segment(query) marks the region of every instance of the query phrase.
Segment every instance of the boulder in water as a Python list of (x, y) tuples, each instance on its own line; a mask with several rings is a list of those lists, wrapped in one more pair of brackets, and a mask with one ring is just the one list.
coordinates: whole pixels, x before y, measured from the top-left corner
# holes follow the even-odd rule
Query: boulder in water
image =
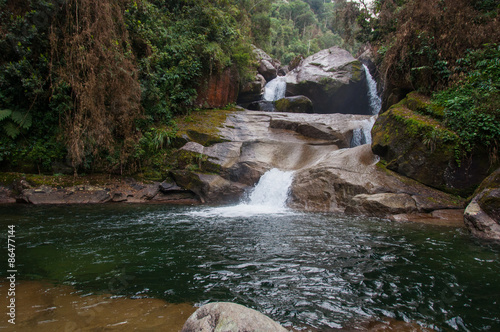
[(287, 330), (279, 324), (263, 314), (251, 309), (238, 304), (225, 302), (216, 302), (207, 304), (199, 308), (196, 312), (191, 315), (182, 328), (181, 332), (211, 332), (215, 331), (234, 332), (256, 332), (260, 331), (273, 332), (286, 332)]
[(416, 202), (410, 195), (402, 193), (381, 193), (377, 194), (360, 194), (353, 197), (351, 201), (349, 201), (345, 212), (353, 214), (368, 214), (373, 216), (384, 217), (388, 215), (395, 215), (403, 213), (408, 214), (416, 211)]
[(349, 52), (338, 47), (331, 47), (333, 48), (323, 50), (303, 60), (300, 65), (286, 75), (287, 90), (286, 96), (304, 95), (311, 99), (314, 105), (315, 112), (320, 113), (331, 113), (360, 114), (371, 115), (370, 109), (365, 72), (360, 61), (356, 60)]
[(475, 196), (465, 210), (464, 219), (465, 225), (472, 234), (481, 238), (497, 240), (500, 240), (500, 168), (483, 181), (483, 182), (477, 191)]

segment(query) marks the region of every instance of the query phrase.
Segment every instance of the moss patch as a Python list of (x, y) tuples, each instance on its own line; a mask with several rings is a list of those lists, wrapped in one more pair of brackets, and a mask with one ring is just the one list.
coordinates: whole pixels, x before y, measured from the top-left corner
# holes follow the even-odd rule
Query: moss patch
[(187, 136), (190, 140), (206, 146), (226, 141), (220, 136), (220, 129), (226, 121), (227, 116), (237, 111), (238, 111), (237, 107), (226, 110), (199, 110), (178, 118), (176, 120), (178, 126), (177, 137)]
[(0, 184), (4, 186), (11, 187), (18, 181), (23, 180), (27, 181), (33, 187), (45, 186), (54, 187), (68, 187), (82, 185), (105, 186), (125, 180), (127, 178), (121, 176), (105, 174), (84, 175), (75, 177), (71, 175), (46, 175), (30, 174), (10, 172), (2, 172), (0, 175)]

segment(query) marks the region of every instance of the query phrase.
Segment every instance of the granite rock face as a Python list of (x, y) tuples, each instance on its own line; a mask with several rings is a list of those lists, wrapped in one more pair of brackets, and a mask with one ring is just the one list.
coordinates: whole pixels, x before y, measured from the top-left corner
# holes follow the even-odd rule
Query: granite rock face
[(191, 141), (182, 148), (179, 157), (184, 169), (172, 174), (179, 185), (199, 195), (201, 200), (210, 203), (233, 203), (253, 186), (265, 172), (273, 168), (284, 170), (294, 170), (295, 174), (291, 189), (290, 206), (302, 210), (359, 214), (391, 218), (396, 215), (411, 220), (414, 215), (420, 220), (442, 219), (431, 215), (432, 211), (464, 208), (463, 201), (393, 172), (378, 164), (379, 158), (373, 153), (369, 144), (349, 148), (354, 130), (373, 120), (372, 116), (337, 114), (315, 114), (243, 111), (237, 111), (227, 117), (225, 123), (220, 129), (219, 134), (226, 142), (205, 146)]
[(285, 76), (287, 85), (286, 96), (304, 95), (310, 99), (314, 106), (314, 112), (324, 114), (334, 113), (353, 114), (359, 114), (370, 115), (369, 101), (367, 93), (366, 75), (362, 67), (362, 63), (354, 58), (349, 52), (338, 47), (331, 47), (333, 48), (323, 50), (303, 60), (295, 69), (291, 71)]

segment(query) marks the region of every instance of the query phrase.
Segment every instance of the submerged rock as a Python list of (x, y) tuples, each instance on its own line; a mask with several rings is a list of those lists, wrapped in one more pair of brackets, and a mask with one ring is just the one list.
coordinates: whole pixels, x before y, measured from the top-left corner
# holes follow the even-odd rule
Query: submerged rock
[(347, 51), (335, 46), (329, 49), (325, 49), (305, 59), (293, 70), (286, 75), (287, 91), (286, 96), (305, 95), (312, 101), (316, 113), (370, 114), (370, 109), (366, 81), (366, 77), (361, 62), (357, 60)]
[(211, 332), (215, 331), (234, 332), (286, 332), (287, 330), (279, 324), (263, 314), (257, 311), (238, 304), (225, 302), (217, 302), (207, 304), (199, 308), (196, 312), (191, 315), (182, 328), (181, 332)]
[(476, 236), (487, 239), (500, 240), (500, 168), (483, 181), (483, 182), (470, 203), (467, 207), (464, 214), (464, 221), (466, 226), (471, 233)]

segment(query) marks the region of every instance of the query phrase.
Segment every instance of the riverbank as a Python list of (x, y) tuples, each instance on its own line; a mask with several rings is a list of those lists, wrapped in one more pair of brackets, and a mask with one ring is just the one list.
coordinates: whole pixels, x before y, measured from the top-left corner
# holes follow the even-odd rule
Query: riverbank
[[(12, 173), (0, 173), (0, 204), (22, 204), (45, 205), (76, 204), (127, 203), (171, 204), (182, 205), (196, 205), (203, 204), (199, 197), (191, 191), (181, 188), (172, 182), (142, 181), (133, 178), (107, 175), (89, 175), (76, 177), (68, 175), (36, 175), (10, 172)], [(394, 214), (390, 219), (396, 221), (407, 221), (455, 227), (464, 227), (463, 216), (463, 209), (456, 208), (432, 211), (428, 213), (423, 212), (410, 214)], [(297, 206), (298, 210), (304, 209)]]
[[(56, 285), (46, 281), (22, 281), (16, 284), (16, 310), (17, 314), (15, 323), (16, 331), (37, 331), (42, 332), (92, 330), (129, 331), (151, 331), (155, 330), (170, 331), (180, 331), (185, 321), (196, 309), (193, 304), (187, 303), (175, 304), (152, 298), (139, 298), (133, 299), (121, 296), (114, 296), (110, 294), (90, 295), (66, 285)], [(5, 328), (10, 326), (7, 315), (1, 315), (0, 326)], [(0, 283), (0, 289), (3, 295), (8, 287), (8, 283)]]
[(143, 181), (128, 177), (105, 175), (91, 175), (74, 177), (69, 175), (37, 175), (18, 173), (0, 173), (0, 203), (25, 203), (38, 205), (43, 204), (84, 204), (113, 202), (144, 203), (195, 204), (201, 203), (191, 191), (180, 188), (175, 183), (167, 182)]

